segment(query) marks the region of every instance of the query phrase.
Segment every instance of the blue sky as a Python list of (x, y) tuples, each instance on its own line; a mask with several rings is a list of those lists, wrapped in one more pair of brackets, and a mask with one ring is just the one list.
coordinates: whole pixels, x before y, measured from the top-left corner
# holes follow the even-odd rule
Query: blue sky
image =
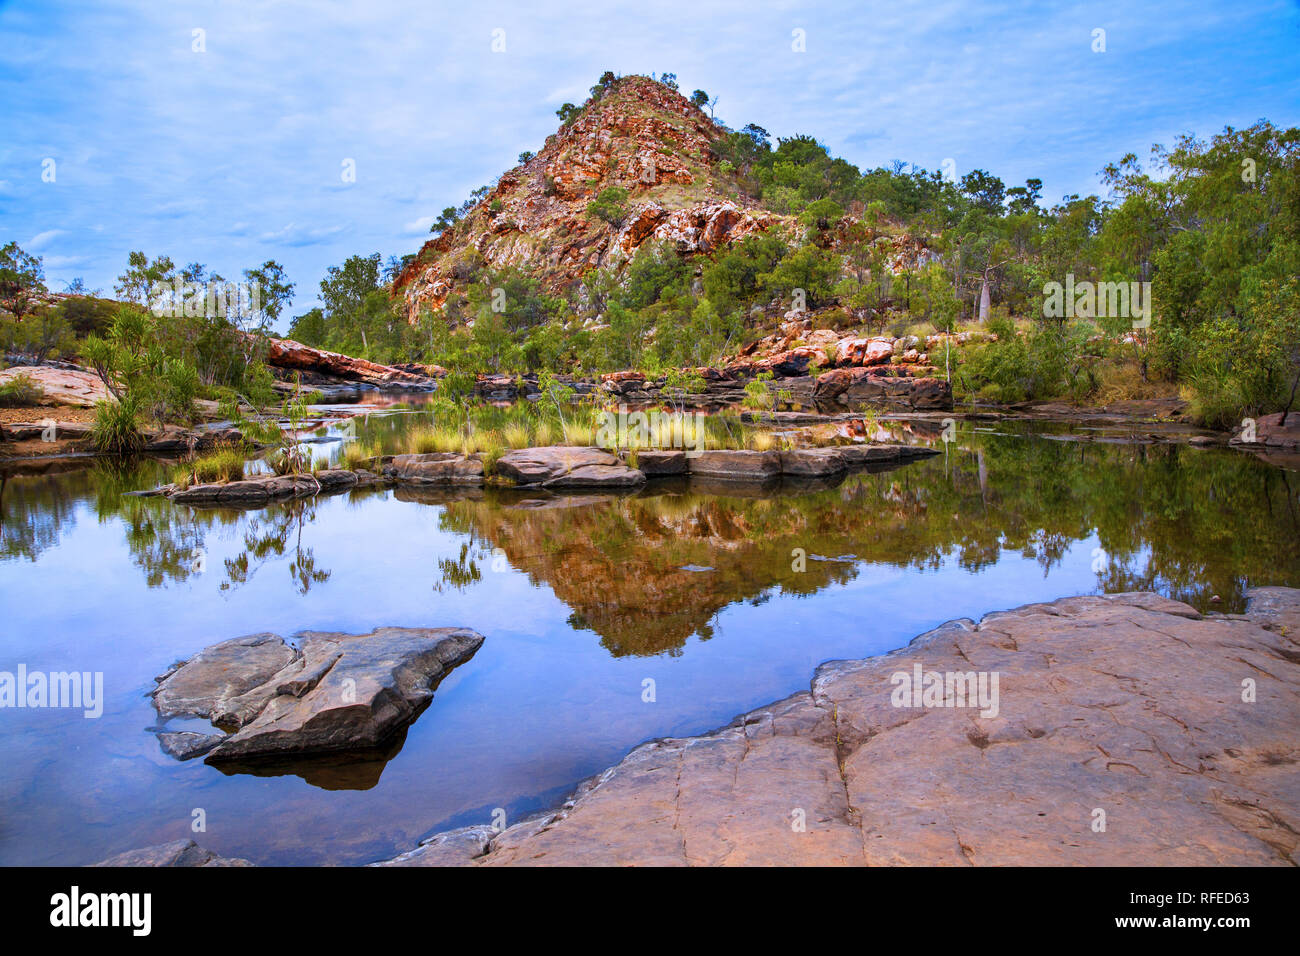
[[(1106, 163), (1188, 132), (1203, 136), (1265, 118), (1284, 126), (1300, 125), (1300, 4), (1292, 0), (1251, 3), (804, 2), (571, 2), (212, 2), (0, 0), (0, 236), (44, 257), (47, 283), (57, 291), (76, 276), (108, 293), (132, 249), (205, 264), (229, 278), (271, 257), (282, 262), (298, 287), (292, 315), (313, 306), (324, 269), (354, 253), (404, 254), (418, 249), (435, 214), (513, 165), (519, 151), (538, 148), (559, 122), (553, 112), (564, 101), (580, 102), (600, 73), (675, 72), (685, 92), (700, 87), (719, 97), (717, 115), (735, 128), (754, 121), (776, 136), (809, 133), (863, 169), (901, 159), (935, 169), (951, 157), (959, 174), (983, 167), (1013, 184), (1038, 175), (1047, 200), (1099, 190), (1097, 171)], [(505, 52), (492, 52), (493, 30), (504, 30)], [(804, 31), (806, 53), (792, 50), (794, 30)], [(343, 182), (344, 161), (355, 161), (356, 182)], [(1105, 30), (1105, 53), (1092, 50), (1097, 29)], [(203, 30), (203, 52), (195, 52), (194, 30)]]

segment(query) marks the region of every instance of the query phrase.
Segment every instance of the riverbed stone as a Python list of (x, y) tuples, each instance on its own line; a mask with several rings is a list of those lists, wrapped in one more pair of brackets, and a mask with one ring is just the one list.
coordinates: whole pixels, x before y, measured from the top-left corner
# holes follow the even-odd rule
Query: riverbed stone
[(207, 752), (207, 762), (294, 757), (379, 749), (414, 720), (433, 697), (434, 689), (450, 670), (472, 657), (484, 639), (479, 633), (463, 628), (385, 628), (360, 635), (320, 632), (301, 632), (293, 644), (273, 634), (252, 635), (212, 646), (162, 677), (153, 695), (160, 717), (204, 717), (226, 733), (213, 747), (207, 741), (179, 739), (177, 734), (162, 742), (181, 758)]
[(416, 484), (481, 484), (484, 479), (483, 463), (479, 458), (452, 453), (419, 454), (397, 455), (384, 465), (383, 474), (394, 481)]
[(688, 455), (684, 450), (656, 450), (638, 450), (636, 454), (636, 467), (648, 477), (681, 476), (688, 472)]
[(714, 479), (750, 482), (761, 482), (779, 477), (782, 469), (780, 453), (775, 451), (735, 450), (711, 450), (702, 452), (689, 460), (688, 468), (690, 475)]
[(510, 450), (496, 461), (496, 470), (498, 474), (520, 485), (540, 484), (558, 479), (577, 469), (589, 466), (599, 466), (629, 470), (616, 455), (604, 449), (588, 446), (551, 446)]
[(782, 475), (800, 478), (833, 475), (845, 470), (847, 465), (845, 457), (836, 446), (788, 450), (780, 453)]
[[(1251, 590), (1245, 615), (1203, 616), (1187, 605), (1150, 593), (1073, 597), (941, 625), (890, 655), (824, 664), (809, 689), (750, 712), (711, 734), (649, 742), (580, 787), (560, 809), (517, 824), (492, 837), (486, 851), (465, 861), (473, 865), (1295, 865), (1300, 862), (1300, 792), (1294, 781), (1300, 746), (1300, 589), (1270, 588)], [(895, 694), (917, 670), (942, 674), (998, 675), (998, 696), (964, 706), (914, 706), (912, 696)], [(1243, 700), (1244, 680), (1253, 681), (1253, 699)]]

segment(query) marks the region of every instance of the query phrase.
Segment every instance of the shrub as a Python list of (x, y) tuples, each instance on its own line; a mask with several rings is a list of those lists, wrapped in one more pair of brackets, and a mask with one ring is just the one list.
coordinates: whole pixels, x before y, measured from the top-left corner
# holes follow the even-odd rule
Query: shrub
[(42, 388), (33, 381), (30, 376), (24, 373), (18, 373), (8, 380), (0, 384), (0, 407), (30, 407), (42, 404), (45, 399), (45, 394)]
[(616, 186), (605, 188), (587, 207), (587, 213), (613, 226), (619, 226), (626, 219), (628, 194), (627, 190)]

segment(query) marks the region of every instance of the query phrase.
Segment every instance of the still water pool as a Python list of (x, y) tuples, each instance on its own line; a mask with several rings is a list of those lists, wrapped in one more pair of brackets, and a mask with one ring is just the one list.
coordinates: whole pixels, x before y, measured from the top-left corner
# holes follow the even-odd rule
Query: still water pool
[[(163, 464), (97, 465), (56, 475), (8, 477), (0, 497), (0, 670), (103, 672), (105, 701), (98, 720), (60, 709), (0, 710), (0, 864), (84, 864), (124, 850), (190, 836), (217, 853), (265, 864), (363, 863), (392, 856), (442, 828), (491, 821), (497, 807), (511, 820), (558, 802), (578, 783), (650, 737), (706, 732), (748, 709), (806, 687), (817, 663), (890, 651), (945, 620), (1076, 594), (1149, 588), (1208, 610), (1240, 611), (1246, 587), (1300, 584), (1300, 476), (1233, 451), (1049, 440), (1029, 429), (1001, 432), (966, 428), (943, 455), (890, 471), (852, 475), (833, 489), (753, 495), (700, 493), (682, 484), (652, 484), (638, 495), (553, 498), (515, 492), (420, 493), (386, 488), (245, 512), (190, 509), (122, 494), (166, 480)], [(450, 674), (390, 760), (302, 776), (227, 775), (199, 760), (181, 763), (160, 752), (148, 692), (168, 665), (218, 641), (255, 632), (365, 631), (382, 626), (470, 626), (487, 636), (477, 656)], [(207, 830), (191, 831), (198, 810)]]

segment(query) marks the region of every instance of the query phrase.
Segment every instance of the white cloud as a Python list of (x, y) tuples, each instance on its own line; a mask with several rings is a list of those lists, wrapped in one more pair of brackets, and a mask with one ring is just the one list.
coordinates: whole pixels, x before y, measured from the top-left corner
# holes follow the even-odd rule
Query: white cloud
[(51, 229), (37, 234), (25, 243), (23, 247), (26, 251), (32, 252), (36, 252), (44, 248), (52, 241), (58, 237), (66, 234), (65, 230), (57, 229)]
[(436, 219), (434, 216), (424, 216), (406, 224), (403, 228), (404, 235), (423, 235), (429, 233), (432, 226)]

